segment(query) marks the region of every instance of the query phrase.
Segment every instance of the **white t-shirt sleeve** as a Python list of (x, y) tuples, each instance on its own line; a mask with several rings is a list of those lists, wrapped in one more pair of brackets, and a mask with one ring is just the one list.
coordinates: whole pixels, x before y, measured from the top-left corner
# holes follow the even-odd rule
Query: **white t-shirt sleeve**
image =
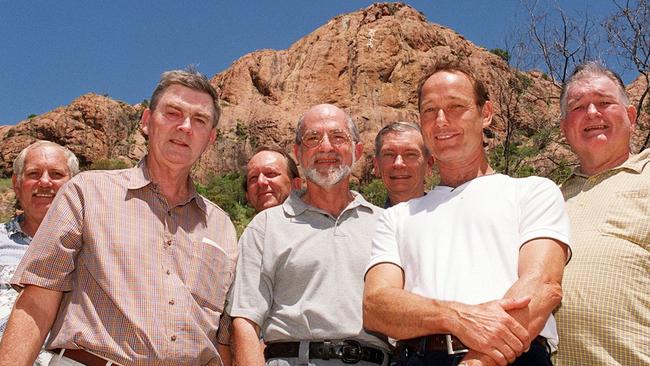
[(381, 263), (392, 263), (402, 268), (398, 245), (398, 229), (397, 231), (398, 222), (397, 217), (400, 217), (397, 213), (398, 207), (392, 207), (384, 211), (384, 212), (378, 221), (373, 239), (371, 251), (370, 261), (366, 269), (365, 273), (374, 266)]
[(521, 245), (533, 239), (540, 238), (549, 238), (557, 240), (569, 246), (570, 224), (566, 210), (564, 200), (560, 190), (553, 182), (545, 178), (535, 177), (530, 177), (531, 183), (519, 185), (521, 190), (520, 209), (521, 220), (520, 221)]

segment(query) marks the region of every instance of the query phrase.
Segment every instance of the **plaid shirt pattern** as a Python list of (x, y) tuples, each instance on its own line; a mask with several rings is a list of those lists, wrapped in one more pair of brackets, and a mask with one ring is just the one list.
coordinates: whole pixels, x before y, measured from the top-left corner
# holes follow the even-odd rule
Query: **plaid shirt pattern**
[(556, 365), (650, 365), (650, 150), (646, 150), (640, 154), (632, 157), (621, 166), (590, 177), (575, 172), (561, 187), (567, 203), (567, 209), (572, 225), (571, 237), (573, 257), (565, 269), (563, 283), (564, 299), (556, 315), (560, 339)]
[(170, 207), (154, 182), (150, 182), (144, 159), (138, 167), (124, 170), (87, 172), (80, 174), (61, 188), (11, 282), (19, 286), (30, 284), (65, 292), (53, 329), (46, 348), (86, 349), (121, 364), (136, 365), (221, 365), (216, 349), (217, 334), (227, 292), (233, 279), (237, 255), (235, 229), (227, 215), (218, 207), (197, 194), (189, 180), (190, 196), (186, 202)]

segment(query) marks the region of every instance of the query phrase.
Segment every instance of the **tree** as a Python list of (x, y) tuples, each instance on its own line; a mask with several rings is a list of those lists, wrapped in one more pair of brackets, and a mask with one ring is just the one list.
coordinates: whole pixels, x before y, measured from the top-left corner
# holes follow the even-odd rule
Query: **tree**
[[(645, 88), (641, 94), (636, 105), (637, 115), (637, 122), (641, 122), (641, 117), (644, 112), (644, 102), (650, 92), (650, 3), (646, 0), (627, 0), (623, 3), (619, 0), (612, 0), (618, 11), (603, 22), (609, 44), (623, 66), (630, 70), (638, 71), (645, 80)], [(649, 131), (640, 150), (648, 147), (650, 140), (650, 133)]]
[(563, 84), (571, 71), (577, 65), (589, 59), (598, 58), (598, 44), (600, 36), (599, 30), (591, 15), (586, 11), (582, 19), (575, 18), (566, 13), (557, 2), (552, 8), (543, 8), (538, 0), (522, 0), (521, 2), (529, 18), (526, 32), (522, 33), (524, 38), (519, 43), (519, 47), (524, 47), (530, 52), (517, 52), (524, 57), (530, 58), (528, 63), (543, 68), (551, 81), (559, 87)]

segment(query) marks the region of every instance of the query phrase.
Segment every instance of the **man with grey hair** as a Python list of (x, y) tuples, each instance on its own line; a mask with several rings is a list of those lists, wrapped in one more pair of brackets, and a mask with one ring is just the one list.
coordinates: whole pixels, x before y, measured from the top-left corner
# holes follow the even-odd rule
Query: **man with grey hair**
[(121, 170), (84, 172), (75, 177), (62, 188), (14, 275), (11, 285), (22, 290), (12, 313), (0, 347), (0, 365), (28, 365), (32, 363), (46, 336), (50, 332), (46, 348), (57, 353), (49, 365), (223, 365), (217, 343), (229, 336), (221, 322), (226, 296), (233, 278), (237, 254), (235, 229), (229, 218), (220, 208), (198, 194), (190, 177), (191, 167), (215, 139), (219, 110), (217, 94), (205, 77), (193, 69), (163, 73), (161, 80), (141, 118), (142, 131), (148, 136), (148, 153), (135, 168)]
[(560, 339), (556, 365), (650, 365), (650, 355), (650, 248), (650, 149), (633, 156), (630, 151), (631, 135), (636, 126), (636, 109), (630, 102), (620, 77), (605, 67), (593, 61), (578, 66), (563, 88), (561, 96), (561, 129), (572, 149), (578, 157), (580, 164), (561, 186), (571, 223), (573, 260), (566, 267), (563, 280), (564, 298), (556, 314)]
[(424, 195), (425, 176), (431, 173), (433, 159), (425, 146), (419, 126), (411, 122), (395, 122), (383, 127), (378, 133), (375, 139), (375, 146), (374, 169), (376, 175), (381, 178), (388, 192), (388, 196), (384, 208), (419, 197)]
[[(363, 149), (356, 126), (345, 112), (329, 103), (313, 106), (304, 114), (296, 129), (295, 154), (306, 178), (306, 190), (294, 191), (283, 204), (260, 212), (251, 222), (239, 240), (241, 250), (237, 272), (227, 311), (233, 318), (233, 345), (236, 364), (251, 366), (270, 365), (340, 365), (354, 363), (360, 366), (387, 365), (387, 344), (384, 339), (368, 333), (362, 327), (361, 305), (364, 267), (369, 258), (371, 240), (376, 220), (383, 210), (365, 201), (361, 195), (350, 190), (349, 183), (352, 166)], [(263, 352), (259, 345), (259, 334), (263, 334), (266, 347)]]
[[(77, 158), (70, 150), (53, 142), (42, 140), (25, 147), (16, 157), (13, 164), (12, 184), (20, 211), (14, 218), (0, 225), (0, 339), (4, 332), (10, 312), (17, 297), (18, 293), (11, 287), (10, 280), (17, 266), (27, 249), (59, 189), (79, 171), (79, 164)], [(50, 353), (42, 352), (35, 364), (45, 365), (50, 357)]]

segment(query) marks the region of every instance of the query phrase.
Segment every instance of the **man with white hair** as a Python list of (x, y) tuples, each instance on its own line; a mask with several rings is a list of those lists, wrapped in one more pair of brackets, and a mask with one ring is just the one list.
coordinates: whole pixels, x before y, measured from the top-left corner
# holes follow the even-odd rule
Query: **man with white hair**
[(589, 61), (576, 69), (563, 88), (561, 96), (561, 130), (581, 164), (561, 186), (570, 219), (574, 258), (566, 268), (563, 281), (564, 299), (556, 314), (560, 339), (556, 365), (650, 365), (650, 216), (650, 150), (646, 149), (636, 156), (630, 153), (631, 134), (636, 126), (636, 109), (630, 102), (620, 77), (600, 64)]
[[(12, 183), (18, 204), (22, 212), (10, 220), (0, 225), (0, 339), (4, 332), (10, 312), (18, 294), (11, 286), (10, 281), (16, 268), (26, 251), (60, 187), (79, 172), (79, 163), (77, 158), (70, 150), (53, 142), (42, 140), (29, 145), (20, 152), (15, 159), (13, 165)], [(46, 364), (49, 354), (43, 352), (39, 357), (37, 364)]]
[[(363, 272), (370, 255), (370, 246), (375, 223), (382, 210), (366, 201), (361, 195), (350, 190), (349, 183), (352, 166), (363, 149), (356, 126), (346, 113), (333, 105), (323, 104), (311, 107), (298, 122), (294, 151), (306, 178), (306, 190), (294, 191), (283, 204), (260, 212), (245, 230), (239, 242), (241, 251), (236, 275), (227, 311), (233, 318), (233, 335), (234, 357), (238, 365), (337, 365), (355, 363), (360, 366), (387, 365), (387, 344), (384, 339), (366, 332), (362, 326), (361, 304), (363, 287)], [(266, 347), (263, 352), (259, 345), (259, 334), (263, 334)]]

